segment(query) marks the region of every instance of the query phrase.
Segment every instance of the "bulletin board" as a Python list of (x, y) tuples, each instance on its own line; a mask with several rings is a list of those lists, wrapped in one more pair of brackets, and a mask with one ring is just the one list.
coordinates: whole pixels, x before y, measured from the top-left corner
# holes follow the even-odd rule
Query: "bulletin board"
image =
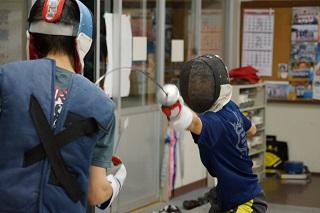
[[(303, 0), (287, 1), (283, 1), (254, 1), (242, 2), (241, 5), (240, 45), (240, 61), (242, 62), (243, 57), (242, 54), (242, 42), (244, 33), (243, 29), (244, 15), (244, 11), (247, 9), (272, 9), (274, 18), (274, 26), (273, 31), (274, 35), (273, 40), (272, 67), (272, 72), (271, 76), (263, 76), (262, 79), (268, 81), (279, 81), (281, 80), (278, 75), (278, 65), (282, 63), (289, 64), (290, 60), (291, 46), (291, 38), (292, 16), (292, 7), (307, 7), (320, 6), (320, 0)], [(270, 100), (273, 101), (285, 102), (302, 103), (315, 103), (320, 104), (319, 100), (310, 99), (312, 100)]]

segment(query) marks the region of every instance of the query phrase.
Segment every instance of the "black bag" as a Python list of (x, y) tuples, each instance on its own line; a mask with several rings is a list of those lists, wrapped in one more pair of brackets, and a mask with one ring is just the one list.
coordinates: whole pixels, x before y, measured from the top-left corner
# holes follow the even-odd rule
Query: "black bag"
[(276, 136), (271, 135), (267, 135), (267, 143), (265, 160), (266, 168), (266, 173), (269, 174), (273, 174), (277, 173), (278, 170), (283, 170), (283, 166), (284, 162), (288, 161), (288, 147), (287, 142), (281, 141), (277, 141)]

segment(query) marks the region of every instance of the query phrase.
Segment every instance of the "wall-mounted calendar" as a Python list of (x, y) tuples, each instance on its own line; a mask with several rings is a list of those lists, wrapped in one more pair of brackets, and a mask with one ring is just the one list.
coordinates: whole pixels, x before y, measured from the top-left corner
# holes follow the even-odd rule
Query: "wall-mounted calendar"
[(274, 10), (270, 9), (244, 9), (243, 27), (242, 48), (242, 66), (246, 66), (249, 65), (255, 67), (258, 71), (258, 75), (263, 76), (272, 76), (273, 45), (274, 27)]

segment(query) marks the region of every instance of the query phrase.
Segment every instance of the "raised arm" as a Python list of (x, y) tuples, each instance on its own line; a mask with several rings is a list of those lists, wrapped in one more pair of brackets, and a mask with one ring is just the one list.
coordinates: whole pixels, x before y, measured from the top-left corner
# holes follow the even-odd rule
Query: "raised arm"
[(194, 133), (200, 135), (202, 128), (202, 123), (198, 115), (185, 105), (183, 100), (178, 89), (175, 85), (171, 84), (167, 84), (163, 86), (164, 91), (160, 91), (159, 96), (159, 100), (162, 106), (162, 112), (166, 115), (168, 120), (173, 127), (179, 131), (188, 130)]
[(200, 134), (202, 130), (202, 124), (201, 120), (197, 114), (193, 112), (193, 115), (192, 122), (187, 129), (188, 130), (197, 135), (201, 135)]

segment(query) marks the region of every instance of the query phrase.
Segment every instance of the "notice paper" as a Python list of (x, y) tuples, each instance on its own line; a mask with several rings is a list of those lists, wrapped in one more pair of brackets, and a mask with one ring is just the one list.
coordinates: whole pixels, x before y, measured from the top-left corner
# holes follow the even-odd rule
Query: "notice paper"
[(106, 25), (106, 38), (108, 55), (107, 66), (107, 72), (104, 83), (104, 89), (109, 97), (115, 97), (115, 89), (119, 82), (114, 82), (115, 76), (119, 74), (118, 72), (121, 72), (121, 77), (120, 81), (121, 85), (121, 92), (120, 90), (121, 97), (128, 97), (130, 90), (130, 76), (132, 64), (132, 31), (131, 27), (130, 16), (124, 15), (121, 16), (121, 36), (120, 40), (121, 46), (121, 52), (120, 67), (115, 67), (115, 59), (113, 53), (113, 48), (117, 48), (115, 42), (116, 38), (113, 37), (113, 21), (114, 15), (110, 13), (106, 13), (104, 16)]
[(171, 51), (171, 61), (174, 62), (183, 62), (184, 60), (184, 40), (172, 40)]
[(133, 37), (133, 61), (147, 61), (147, 37)]

